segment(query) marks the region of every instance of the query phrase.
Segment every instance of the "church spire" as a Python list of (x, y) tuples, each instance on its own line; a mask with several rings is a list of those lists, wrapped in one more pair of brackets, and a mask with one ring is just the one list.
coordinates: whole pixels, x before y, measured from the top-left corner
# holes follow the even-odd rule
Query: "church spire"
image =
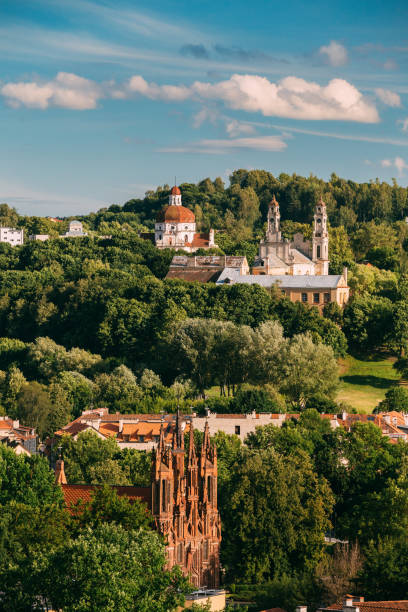
[(267, 217), (268, 225), (268, 234), (276, 234), (280, 232), (280, 213), (279, 204), (276, 199), (275, 194), (273, 194), (273, 198), (269, 204), (268, 211), (268, 219)]
[(182, 423), (181, 421), (179, 407), (177, 410), (176, 420), (176, 424), (175, 429), (173, 435), (172, 445), (173, 449), (184, 449), (184, 434), (182, 428)]

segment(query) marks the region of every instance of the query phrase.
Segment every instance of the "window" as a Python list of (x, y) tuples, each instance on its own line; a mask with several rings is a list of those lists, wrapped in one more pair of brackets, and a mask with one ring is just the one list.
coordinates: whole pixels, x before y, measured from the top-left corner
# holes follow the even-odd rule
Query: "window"
[(162, 240), (162, 234), (159, 235), (159, 240)]
[(203, 560), (206, 561), (208, 560), (208, 540), (205, 540), (203, 543)]
[(144, 435), (140, 435), (139, 438), (139, 442), (144, 443), (145, 441), (145, 437)]
[(301, 296), (302, 303), (303, 301), (304, 303), (308, 301), (307, 297), (307, 293), (302, 293)]
[(212, 500), (212, 480), (211, 476), (208, 476), (207, 479), (207, 489), (208, 501), (211, 502)]
[(178, 563), (182, 563), (183, 561), (183, 543), (179, 543), (177, 549), (177, 561)]
[(330, 293), (324, 293), (324, 303), (329, 303), (330, 301)]
[(314, 304), (318, 304), (320, 300), (320, 296), (319, 293), (313, 293), (313, 302)]
[(186, 234), (184, 238), (184, 240), (187, 244), (188, 240), (188, 235)]
[(185, 230), (188, 230), (188, 225), (186, 225), (185, 228)]
[(317, 258), (320, 258), (321, 256), (321, 248), (318, 244), (317, 249)]
[(237, 425), (235, 427), (235, 433), (236, 435), (240, 435), (240, 427), (241, 426)]
[(162, 480), (162, 511), (165, 511), (166, 509), (166, 484), (165, 480)]

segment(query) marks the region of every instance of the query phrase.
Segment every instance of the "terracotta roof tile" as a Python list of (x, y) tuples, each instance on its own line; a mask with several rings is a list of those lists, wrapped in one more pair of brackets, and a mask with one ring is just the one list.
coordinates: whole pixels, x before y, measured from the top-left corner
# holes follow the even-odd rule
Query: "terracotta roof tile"
[[(87, 503), (91, 501), (94, 492), (100, 485), (93, 485), (63, 484), (61, 486), (64, 498), (64, 500), (68, 510), (72, 513), (74, 512), (74, 506), (80, 502)], [(118, 496), (125, 496), (131, 501), (137, 499), (147, 503), (148, 507), (151, 508), (151, 487), (116, 486), (111, 487), (116, 490)]]
[(220, 274), (221, 270), (207, 269), (207, 270), (198, 268), (196, 269), (192, 268), (186, 269), (179, 268), (175, 269), (169, 269), (165, 279), (178, 279), (186, 281), (193, 282), (192, 281), (205, 283), (210, 282), (215, 282)]

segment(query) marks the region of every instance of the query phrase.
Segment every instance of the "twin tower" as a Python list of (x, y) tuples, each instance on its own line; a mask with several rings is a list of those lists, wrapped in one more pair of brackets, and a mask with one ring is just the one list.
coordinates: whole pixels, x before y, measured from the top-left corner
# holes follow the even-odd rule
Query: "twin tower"
[(159, 443), (153, 458), (152, 471), (152, 513), (156, 522), (156, 528), (165, 536), (168, 561), (168, 568), (178, 564), (184, 573), (196, 587), (217, 588), (219, 584), (219, 553), (221, 538), (221, 527), (219, 513), (217, 507), (217, 458), (216, 449), (210, 442), (208, 422), (205, 427), (203, 443), (200, 452), (196, 452), (194, 440), (194, 432), (191, 425), (187, 454), (184, 445), (184, 434), (178, 413), (171, 447), (165, 445), (163, 424), (161, 428)]

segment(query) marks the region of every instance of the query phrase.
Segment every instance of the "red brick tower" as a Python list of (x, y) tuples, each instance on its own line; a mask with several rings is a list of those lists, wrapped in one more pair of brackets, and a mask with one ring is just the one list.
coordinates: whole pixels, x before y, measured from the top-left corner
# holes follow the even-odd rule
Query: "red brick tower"
[(215, 447), (210, 446), (208, 423), (206, 426), (200, 458), (197, 457), (194, 441), (194, 432), (191, 426), (186, 471), (185, 463), (184, 434), (182, 430), (180, 415), (177, 414), (176, 427), (173, 437), (172, 448), (165, 447), (163, 431), (161, 431), (159, 444), (153, 458), (152, 481), (152, 510), (158, 530), (165, 536), (167, 543), (168, 567), (179, 565), (197, 588), (202, 587), (215, 588), (219, 586), (219, 548), (221, 539), (219, 514), (217, 507), (217, 460)]

